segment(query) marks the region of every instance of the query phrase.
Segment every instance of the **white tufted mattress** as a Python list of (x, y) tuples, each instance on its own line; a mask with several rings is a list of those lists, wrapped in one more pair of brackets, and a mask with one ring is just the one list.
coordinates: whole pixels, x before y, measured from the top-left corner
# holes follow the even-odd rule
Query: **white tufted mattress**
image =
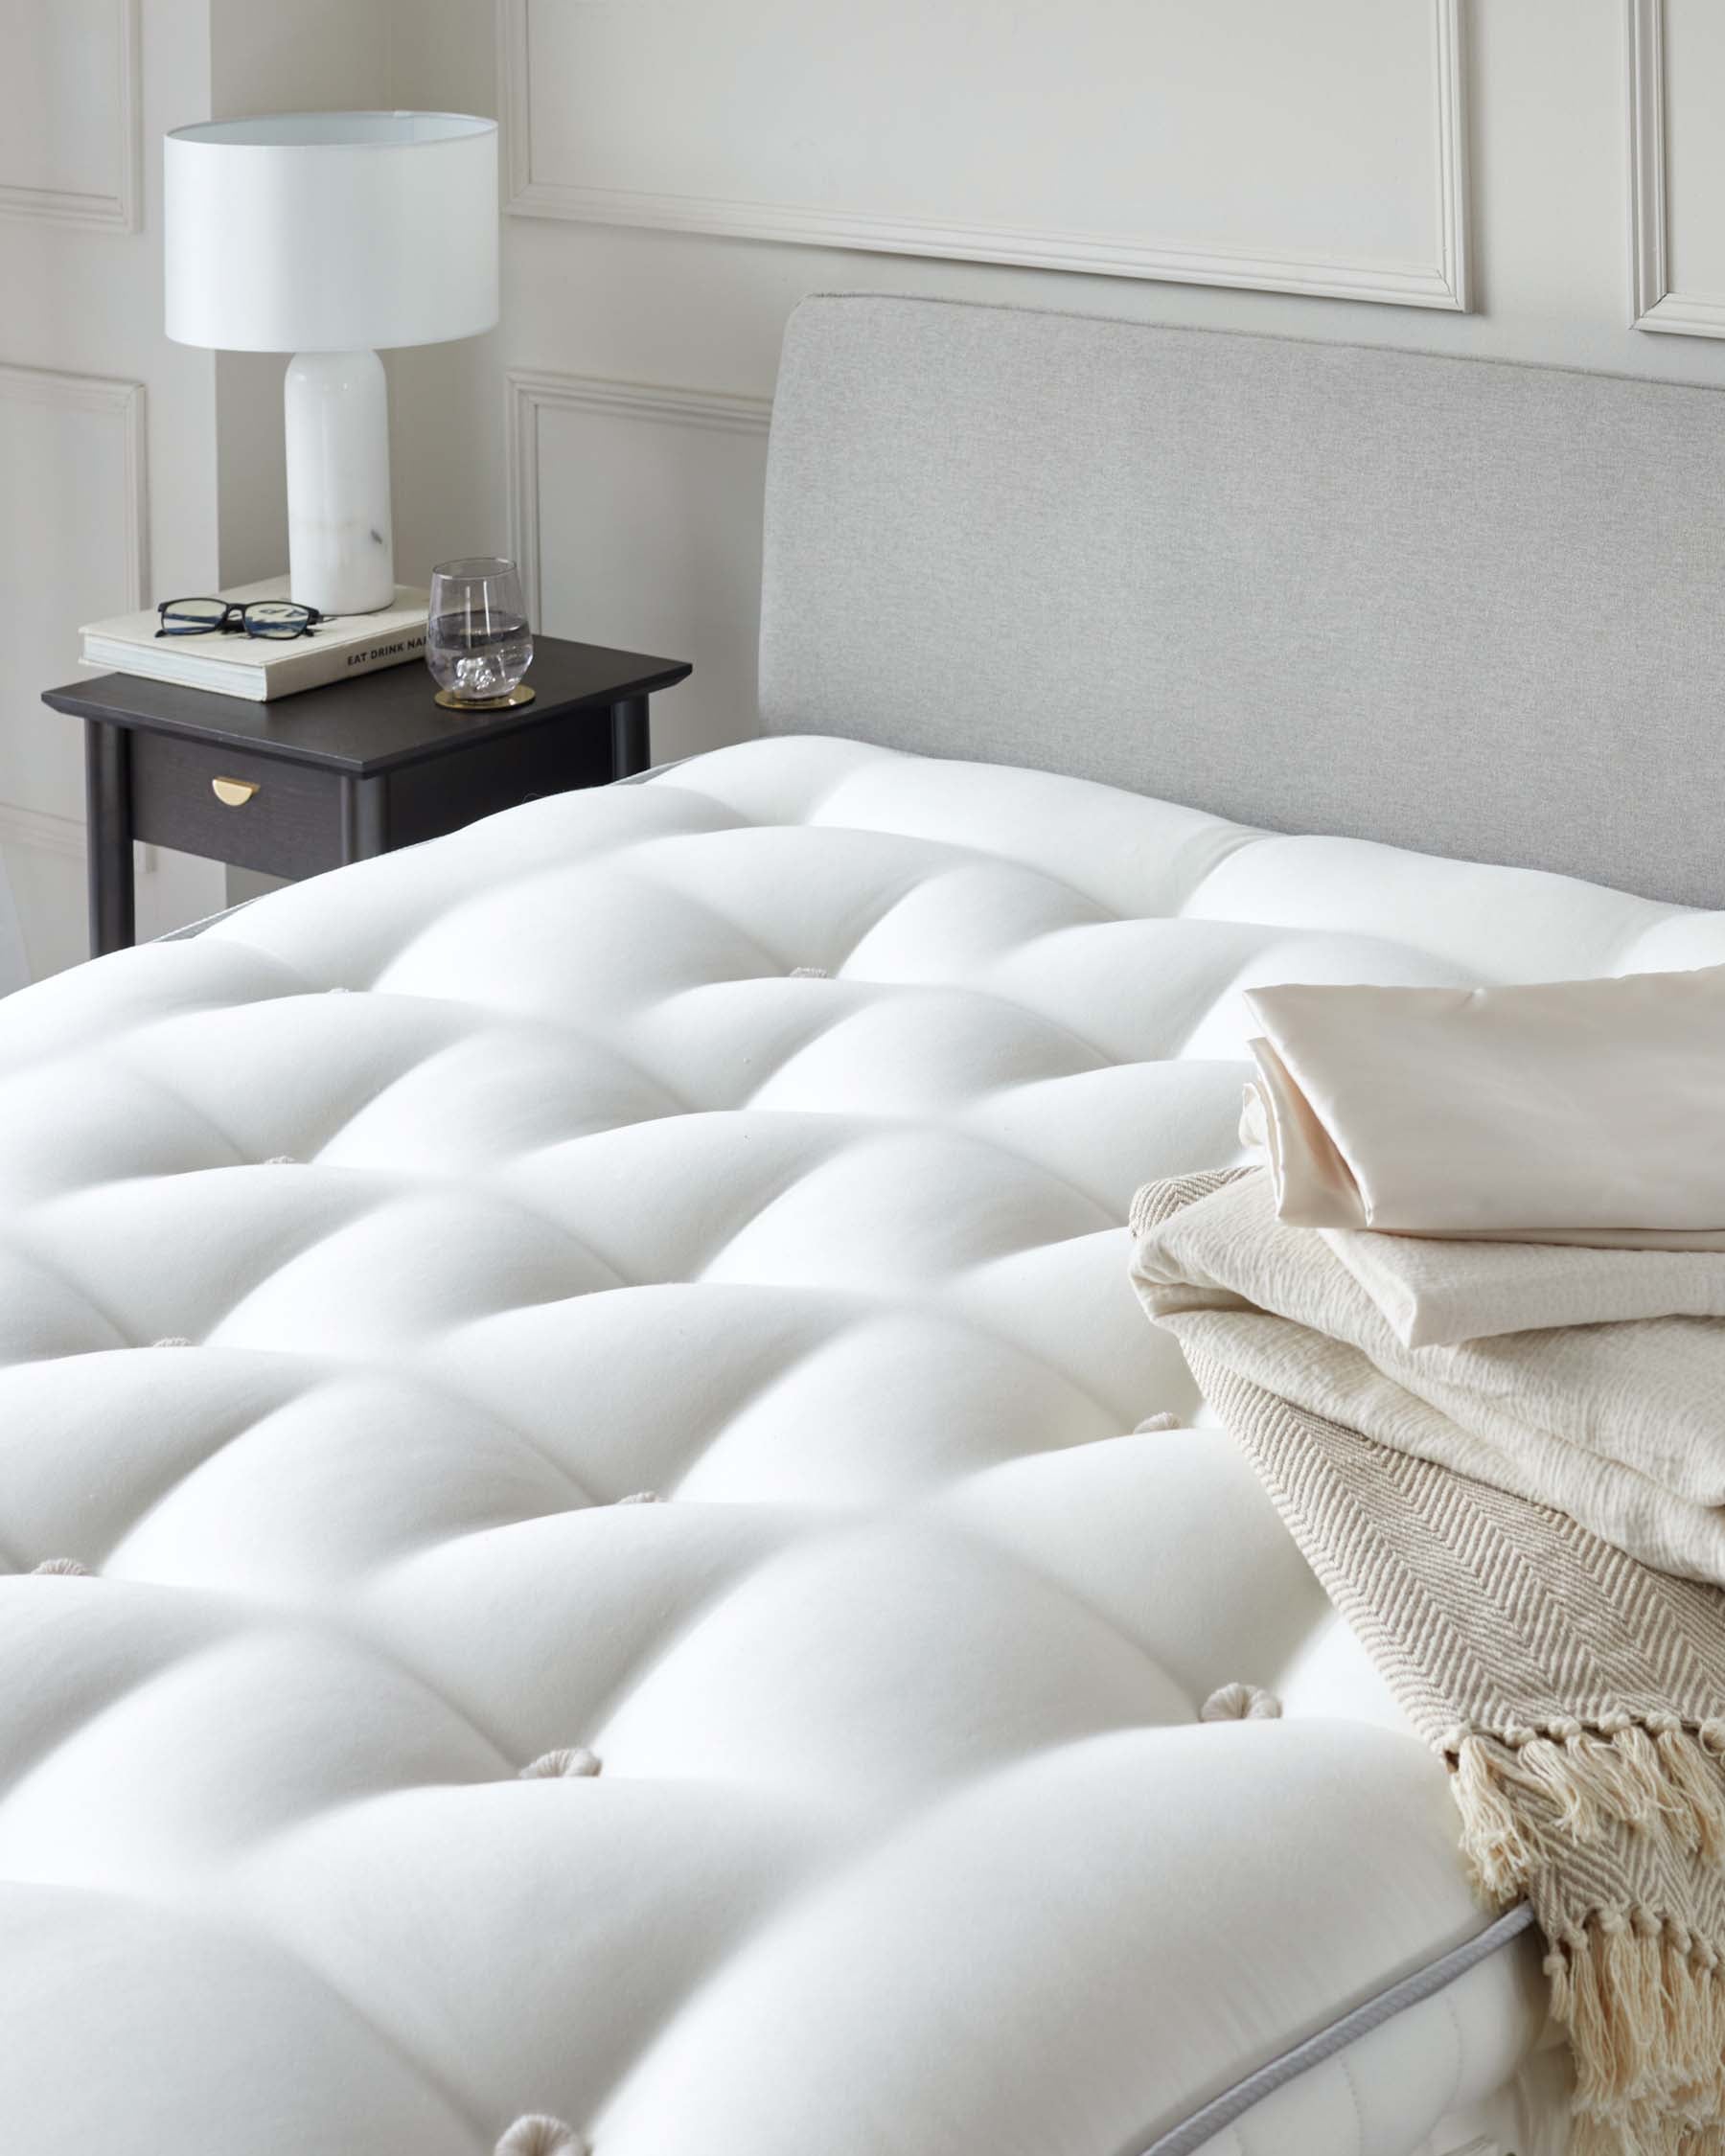
[[(608, 2156), (1112, 2156), (1192, 2145), (1192, 2115), (1257, 2069), (1481, 1936), (1440, 1769), (1407, 1731), (1222, 1433), (1133, 1428), (1195, 1402), (1175, 1351), (1144, 1324), (1124, 1280), (1124, 1211), (1139, 1181), (1233, 1157), (1244, 984), (1294, 977), (1447, 983), (1719, 962), (1725, 923), (1553, 879), (1240, 828), (1075, 781), (790, 738), (718, 752), (634, 786), (540, 801), (439, 842), (282, 891), (187, 941), (116, 954), (0, 1004), (0, 2147), (44, 2156), (482, 2156), (521, 2114), (555, 2114)], [(1524, 1938), (1200, 2140), (1254, 2156), (1402, 2156), (1510, 2076), (1540, 2032), (1535, 1964)], [(1279, 1693), (1284, 1718), (1201, 1723), (1199, 1704), (1234, 1680)], [(598, 1773), (521, 1773), (586, 1747)]]

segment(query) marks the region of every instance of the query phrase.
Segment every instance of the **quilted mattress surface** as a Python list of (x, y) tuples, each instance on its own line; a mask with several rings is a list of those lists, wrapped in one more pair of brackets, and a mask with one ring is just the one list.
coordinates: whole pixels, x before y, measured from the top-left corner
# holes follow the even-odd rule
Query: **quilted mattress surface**
[[(1244, 985), (1294, 977), (1440, 984), (1720, 962), (1725, 923), (1576, 884), (1319, 838), (1278, 839), (1075, 781), (790, 738), (717, 752), (636, 785), (540, 801), (436, 843), (280, 892), (187, 941), (117, 953), (0, 1005), (0, 2140), (35, 2156), (485, 2156), (518, 2120), (544, 2113), (609, 2156), (1137, 2156), (1253, 2070), (1480, 1934), (1445, 1789), (1219, 1430), (1137, 1426), (1197, 1405), (1177, 1355), (1141, 1319), (1125, 1281), (1125, 1210), (1138, 1181), (1236, 1157)], [(1225, 2129), (1223, 2148), (1400, 2156), (1514, 2070), (1541, 2023), (1530, 1954), (1500, 1952)], [(1204, 1721), (1201, 1704), (1230, 1683), (1275, 1692), (1282, 1716)]]

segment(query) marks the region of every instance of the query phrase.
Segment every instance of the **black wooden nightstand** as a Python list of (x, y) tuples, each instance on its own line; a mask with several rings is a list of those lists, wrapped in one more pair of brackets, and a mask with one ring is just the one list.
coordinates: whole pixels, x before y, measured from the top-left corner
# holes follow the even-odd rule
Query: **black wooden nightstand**
[(426, 667), (411, 662), (268, 702), (255, 702), (116, 673), (45, 692), (47, 705), (84, 720), (91, 948), (98, 956), (134, 940), (133, 838), (284, 878), (300, 878), (429, 838), (525, 799), (631, 775), (650, 764), (648, 697), (689, 677), (690, 664), (540, 636), (529, 676), (537, 700), (513, 709), (464, 714), (437, 706)]

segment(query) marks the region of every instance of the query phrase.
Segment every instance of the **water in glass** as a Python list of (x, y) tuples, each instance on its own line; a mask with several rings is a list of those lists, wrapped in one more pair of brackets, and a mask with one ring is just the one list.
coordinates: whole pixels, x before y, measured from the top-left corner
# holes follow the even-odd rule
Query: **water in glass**
[(520, 682), (532, 660), (533, 643), (515, 563), (500, 558), (475, 558), (442, 563), (433, 569), (426, 643), (426, 664), (440, 686), (464, 700), (481, 702), (508, 695)]

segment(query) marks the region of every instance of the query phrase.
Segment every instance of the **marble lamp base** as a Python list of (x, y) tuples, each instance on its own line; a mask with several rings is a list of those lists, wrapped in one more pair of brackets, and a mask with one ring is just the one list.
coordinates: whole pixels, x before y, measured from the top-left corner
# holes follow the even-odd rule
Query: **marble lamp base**
[(297, 353), (288, 363), (285, 379), (285, 402), (290, 597), (332, 616), (363, 613), (388, 608), (396, 598), (391, 520), (386, 379), (381, 362), (374, 351)]

